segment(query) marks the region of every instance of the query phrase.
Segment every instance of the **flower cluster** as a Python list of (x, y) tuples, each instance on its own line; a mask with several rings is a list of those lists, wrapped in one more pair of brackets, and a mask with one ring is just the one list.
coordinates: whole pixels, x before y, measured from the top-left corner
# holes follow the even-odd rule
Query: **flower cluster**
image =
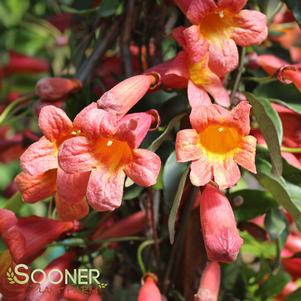
[(75, 118), (73, 122), (67, 116), (64, 111), (53, 106), (47, 106), (42, 109), (39, 115), (39, 126), (44, 135), (24, 152), (20, 159), (23, 172), (17, 176), (16, 182), (26, 202), (33, 203), (52, 195), (55, 193), (56, 207), (60, 218), (69, 220), (82, 218), (88, 214), (89, 208), (86, 199), (93, 208), (100, 211), (113, 210), (120, 206), (122, 199), (124, 182), (126, 175), (139, 185), (146, 186), (154, 185), (160, 170), (160, 159), (155, 153), (139, 147), (147, 133), (153, 127), (157, 127), (159, 119), (155, 110), (148, 111), (150, 112), (126, 114), (131, 107), (145, 94), (154, 83), (156, 79), (153, 75), (139, 75), (123, 81), (107, 92), (96, 102), (83, 109)]

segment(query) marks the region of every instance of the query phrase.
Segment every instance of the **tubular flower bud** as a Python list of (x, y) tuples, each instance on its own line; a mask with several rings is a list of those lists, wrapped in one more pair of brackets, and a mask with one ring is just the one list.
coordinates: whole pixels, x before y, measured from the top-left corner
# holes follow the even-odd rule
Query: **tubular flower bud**
[(157, 77), (152, 74), (148, 74), (146, 75), (139, 75), (131, 77), (119, 83), (110, 90), (104, 94), (102, 96), (97, 102), (99, 108), (107, 111), (111, 113), (115, 114), (120, 118), (124, 116), (146, 93), (152, 86), (156, 85)]
[(161, 301), (162, 299), (160, 292), (156, 284), (157, 280), (156, 276), (152, 274), (147, 274), (144, 279), (143, 284), (139, 291), (138, 298), (137, 300), (140, 301)]
[(19, 263), (29, 263), (43, 252), (47, 245), (57, 239), (64, 234), (73, 232), (79, 229), (79, 223), (76, 221), (60, 221), (34, 216), (17, 218), (12, 211), (5, 209), (0, 209), (0, 233), (1, 237), (7, 246), (14, 262)]
[(226, 262), (231, 262), (235, 260), (243, 242), (239, 235), (236, 225), (235, 218), (232, 209), (228, 200), (223, 193), (219, 191), (217, 187), (209, 184), (204, 189), (200, 197), (200, 217), (203, 236), (208, 258), (213, 261)]
[(218, 262), (208, 262), (204, 270), (200, 281), (200, 285), (197, 293), (194, 300), (197, 301), (216, 301), (218, 300), (219, 290), (220, 285), (221, 271), (220, 266)]
[(82, 85), (80, 81), (76, 79), (72, 79), (62, 78), (56, 77), (58, 78), (43, 78), (37, 82), (36, 87), (36, 92), (39, 97), (43, 100), (52, 101), (57, 101), (63, 99), (69, 94), (73, 92), (82, 88)]

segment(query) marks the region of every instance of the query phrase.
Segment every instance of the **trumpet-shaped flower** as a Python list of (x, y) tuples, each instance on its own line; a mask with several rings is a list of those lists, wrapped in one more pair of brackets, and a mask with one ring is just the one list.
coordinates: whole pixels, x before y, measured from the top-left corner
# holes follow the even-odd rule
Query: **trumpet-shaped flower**
[(152, 274), (148, 273), (150, 274), (147, 274), (144, 281), (143, 282), (143, 286), (140, 288), (137, 300), (140, 301), (161, 301), (162, 299), (161, 294), (156, 284), (157, 280), (156, 276)]
[(218, 300), (220, 284), (221, 272), (220, 266), (218, 262), (212, 261), (214, 262), (208, 262), (202, 274), (202, 275), (199, 288), (194, 300), (197, 301), (216, 301)]
[(41, 111), (39, 117), (39, 126), (44, 135), (36, 142), (29, 146), (20, 158), (20, 162), (23, 172), (17, 176), (16, 181), (25, 201), (31, 203), (38, 201), (51, 195), (56, 192), (56, 201), (58, 214), (63, 219), (77, 219), (85, 216), (88, 212), (88, 206), (85, 200), (86, 187), (90, 173), (86, 173), (79, 175), (75, 174), (71, 175), (64, 172), (58, 165), (58, 151), (61, 144), (68, 138), (75, 136), (80, 133), (73, 126), (72, 122), (62, 110), (53, 106), (46, 106)]
[[(203, 55), (205, 47), (209, 47), (209, 51), (210, 57), (209, 62), (209, 66), (212, 71), (220, 76), (224, 76), (228, 72), (232, 71), (238, 65), (238, 56), (237, 45), (244, 47), (259, 44), (266, 39), (267, 35), (266, 16), (257, 11), (247, 10), (242, 10), (248, 0), (201, 0), (176, 0), (177, 6), (182, 10), (193, 25), (184, 31), (184, 39), (188, 49), (193, 49), (192, 55), (192, 59), (195, 63), (199, 61), (199, 55)], [(197, 35), (191, 35), (191, 32), (197, 32)], [(196, 47), (198, 55), (194, 55)]]
[(218, 104), (225, 106), (229, 106), (230, 102), (228, 93), (225, 89), (221, 80), (216, 74), (212, 72), (208, 66), (209, 55), (206, 55), (197, 62), (192, 62), (187, 52), (181, 51), (176, 58), (160, 65), (156, 66), (151, 69), (157, 72), (161, 75), (163, 85), (168, 88), (182, 88), (187, 87), (187, 91), (189, 102), (192, 107), (200, 105), (208, 105), (212, 103), (208, 94), (210, 94)]
[(289, 84), (293, 83), (300, 92), (301, 92), (301, 70), (300, 72), (301, 67), (300, 64), (296, 65), (289, 65), (289, 63), (273, 55), (265, 54), (267, 55), (260, 55), (255, 58), (255, 62), (266, 72), (271, 76), (277, 75), (278, 78), (282, 83)]
[(64, 234), (73, 232), (79, 229), (79, 223), (76, 221), (58, 221), (36, 216), (17, 218), (13, 212), (6, 209), (0, 209), (0, 234), (9, 251), (12, 258), (15, 263), (29, 263), (43, 252), (47, 245), (57, 239)]
[(235, 218), (230, 203), (224, 194), (215, 186), (209, 184), (204, 189), (200, 197), (200, 214), (201, 226), (208, 258), (213, 261), (224, 262), (231, 262), (235, 260), (243, 242), (239, 235), (236, 225)]
[[(126, 175), (139, 185), (148, 186), (155, 184), (160, 168), (160, 158), (153, 152), (143, 149), (138, 148), (151, 126), (153, 121), (153, 115), (149, 113), (137, 113), (129, 114), (120, 119), (113, 118), (114, 114), (98, 108), (96, 103), (93, 103), (80, 113), (74, 120), (74, 125), (82, 131), (86, 135), (71, 138), (64, 142), (59, 154), (59, 162), (62, 169), (69, 174), (91, 172), (87, 187), (87, 198), (92, 207), (100, 211), (113, 210), (120, 206), (123, 193), (124, 180)], [(123, 112), (123, 109), (117, 112)]]
[(249, 115), (251, 106), (245, 101), (238, 104), (231, 112), (217, 105), (204, 106), (193, 109), (190, 117), (190, 121), (193, 129), (186, 129), (178, 132), (176, 140), (176, 154), (178, 162), (185, 162), (192, 161), (191, 166), (190, 178), (193, 185), (198, 186), (202, 186), (206, 184), (213, 178), (220, 188), (225, 188), (230, 187), (236, 184), (240, 178), (240, 172), (237, 164), (256, 174), (255, 157), (256, 139), (248, 134), (250, 130), (249, 119)]

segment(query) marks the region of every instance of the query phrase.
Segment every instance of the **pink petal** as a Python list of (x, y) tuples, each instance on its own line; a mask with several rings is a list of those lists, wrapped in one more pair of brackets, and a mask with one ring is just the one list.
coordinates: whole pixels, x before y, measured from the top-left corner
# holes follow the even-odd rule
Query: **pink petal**
[(204, 87), (207, 92), (211, 95), (218, 104), (223, 106), (225, 107), (229, 107), (230, 105), (230, 98), (228, 93), (219, 77), (213, 73), (210, 74), (210, 79), (211, 83), (205, 86)]
[(213, 170), (214, 178), (215, 182), (219, 185), (220, 189), (225, 189), (233, 186), (239, 181), (241, 174), (240, 176), (240, 171), (237, 164), (236, 163), (233, 159), (227, 159), (226, 161), (220, 162), (215, 162), (213, 165)]
[(50, 170), (40, 175), (36, 176), (32, 176), (26, 173), (22, 172), (16, 177), (15, 181), (20, 191), (25, 202), (29, 203), (33, 203), (46, 198), (54, 194), (56, 187), (56, 175), (57, 173), (55, 169), (54, 170)]
[(213, 40), (209, 48), (210, 55), (209, 66), (212, 71), (220, 77), (224, 77), (226, 73), (233, 71), (237, 67), (239, 60), (237, 47), (234, 41), (231, 39), (222, 36), (217, 40)]
[(198, 131), (199, 132), (210, 123), (219, 123), (228, 118), (229, 118), (230, 112), (222, 107), (218, 105), (212, 104), (213, 105), (205, 106), (200, 106), (193, 108), (193, 109), (190, 115), (190, 120), (192, 127)]
[(188, 55), (190, 62), (194, 63), (198, 63), (207, 53), (209, 48), (209, 44), (208, 43), (203, 37), (200, 32), (199, 26), (195, 25), (192, 25), (184, 30), (183, 33), (184, 44), (183, 47), (185, 51)]
[(194, 24), (199, 24), (203, 18), (209, 14), (214, 12), (217, 8), (217, 6), (214, 0), (201, 0), (203, 1), (196, 0), (192, 0), (191, 3), (188, 8), (186, 14), (187, 18)]
[(73, 201), (67, 200), (61, 197), (57, 193), (56, 198), (56, 209), (60, 219), (65, 220), (78, 220), (88, 215), (89, 211), (89, 207), (86, 200), (83, 198), (79, 200)]
[(232, 125), (236, 128), (240, 130), (240, 133), (244, 136), (250, 133), (250, 115), (251, 105), (246, 101), (241, 101), (230, 113), (225, 120), (228, 124)]
[(188, 99), (191, 107), (193, 108), (200, 105), (208, 105), (212, 104), (210, 97), (204, 89), (205, 88), (195, 85), (190, 79), (188, 82), (187, 92), (188, 94)]
[(190, 179), (192, 184), (195, 186), (203, 186), (209, 182), (212, 178), (212, 169), (211, 165), (208, 160), (207, 157), (203, 156), (198, 160), (192, 162), (191, 165)]
[(235, 27), (231, 37), (236, 43), (238, 45), (244, 47), (252, 45), (257, 45), (262, 43), (267, 37), (268, 33), (266, 16), (260, 12), (251, 10), (242, 10), (239, 14), (235, 15), (234, 21)]
[(166, 88), (183, 88), (187, 86), (188, 72), (187, 58), (185, 53), (181, 51), (178, 54), (175, 58), (164, 63), (151, 68), (147, 70), (147, 72), (151, 72), (153, 71), (158, 73), (161, 75), (161, 79), (163, 84)]
[(291, 153), (283, 152), (281, 154), (284, 159), (291, 165), (297, 168), (301, 169), (301, 163), (295, 155)]
[(93, 144), (87, 138), (82, 136), (78, 136), (67, 140), (62, 145), (59, 152), (59, 165), (65, 172), (70, 173), (78, 173), (87, 172), (97, 165), (97, 162), (93, 155)]
[(247, 0), (218, 0), (218, 5), (219, 9), (228, 9), (229, 11), (237, 13), (241, 11), (246, 4), (247, 2)]
[(141, 186), (145, 186), (145, 187), (153, 185), (156, 183), (158, 175), (160, 171), (161, 163), (160, 157), (154, 153), (148, 150), (144, 149), (138, 149), (133, 151), (133, 158), (131, 162), (125, 166), (124, 170), (127, 176), (131, 178), (134, 182)]
[(239, 165), (253, 173), (256, 173), (255, 157), (256, 153), (256, 138), (252, 136), (247, 136), (243, 138), (243, 142), (241, 146), (241, 149), (234, 157), (235, 162), (239, 164)]
[(39, 175), (51, 169), (57, 168), (58, 164), (56, 152), (56, 148), (55, 144), (51, 142), (47, 139), (45, 137), (41, 137), (38, 141), (30, 145), (22, 155), (20, 158), (20, 163), (22, 170), (31, 175)]
[(199, 136), (196, 130), (192, 129), (184, 129), (186, 130), (182, 130), (177, 133), (176, 142), (176, 153), (177, 161), (180, 162), (186, 162), (196, 160), (201, 158), (202, 154), (202, 153), (198, 145), (199, 141)]
[(59, 195), (60, 199), (64, 199), (66, 203), (67, 202), (71, 202), (81, 200), (85, 197), (89, 178), (90, 174), (90, 172), (77, 173), (69, 174), (65, 172), (60, 168), (58, 168), (57, 175), (57, 191)]
[(116, 130), (117, 119), (114, 115), (107, 112), (103, 110), (98, 108), (96, 103), (92, 103), (81, 111), (74, 119), (74, 127), (80, 130), (87, 136), (93, 138), (97, 137), (100, 135), (105, 136), (109, 136), (113, 134)]
[(99, 167), (96, 169), (92, 170), (88, 185), (87, 192), (87, 197), (90, 204), (95, 210), (102, 211), (111, 211), (117, 208), (121, 205), (122, 200), (125, 175), (124, 171), (121, 169), (111, 172), (104, 167)]
[(129, 78), (119, 83), (106, 93), (97, 101), (98, 107), (116, 115), (121, 118), (144, 96), (151, 86), (154, 83), (155, 79), (153, 75), (137, 75)]
[(73, 126), (71, 121), (63, 110), (51, 105), (49, 105), (42, 108), (39, 115), (39, 126), (46, 138), (51, 141), (54, 141), (59, 139), (65, 135), (69, 135), (73, 130)]
[(133, 113), (127, 115), (121, 119), (118, 125), (118, 129), (114, 137), (119, 140), (127, 142), (131, 148), (137, 148), (142, 142), (150, 128), (153, 120), (152, 115), (147, 113)]

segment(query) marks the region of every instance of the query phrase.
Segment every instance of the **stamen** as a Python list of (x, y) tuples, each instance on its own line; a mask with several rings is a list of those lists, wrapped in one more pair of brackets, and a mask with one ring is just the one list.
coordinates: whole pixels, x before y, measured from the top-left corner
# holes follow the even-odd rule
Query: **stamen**
[(107, 146), (111, 146), (113, 143), (112, 139), (111, 141), (110, 139), (107, 143)]
[(224, 11), (223, 10), (219, 12), (219, 16), (220, 18), (224, 18)]

